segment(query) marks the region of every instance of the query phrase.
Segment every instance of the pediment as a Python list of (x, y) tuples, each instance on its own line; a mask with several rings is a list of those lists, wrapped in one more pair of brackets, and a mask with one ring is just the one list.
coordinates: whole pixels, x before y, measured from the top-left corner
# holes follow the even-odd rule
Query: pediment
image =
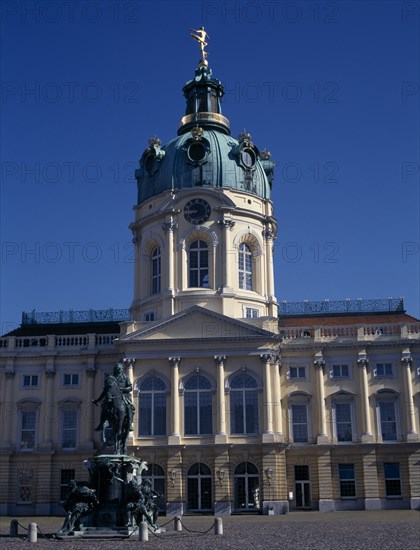
[(120, 337), (119, 342), (124, 343), (163, 340), (217, 340), (260, 339), (266, 339), (275, 336), (272, 332), (251, 325), (240, 320), (234, 319), (199, 306), (194, 306), (170, 317), (152, 323), (124, 336)]

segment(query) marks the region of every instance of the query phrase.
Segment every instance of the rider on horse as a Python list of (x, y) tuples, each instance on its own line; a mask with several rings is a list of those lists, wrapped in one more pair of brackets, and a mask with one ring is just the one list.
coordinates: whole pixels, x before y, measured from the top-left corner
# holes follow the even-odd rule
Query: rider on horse
[[(135, 408), (134, 407), (131, 394), (133, 388), (129, 377), (124, 373), (124, 369), (122, 363), (115, 363), (113, 371), (113, 376), (115, 379), (121, 392), (122, 398), (126, 406), (127, 415), (128, 417), (129, 431), (133, 431), (133, 420)], [(105, 421), (109, 419), (112, 400), (109, 396), (108, 391), (108, 385), (106, 381), (103, 390), (100, 396), (92, 401), (95, 405), (104, 399), (101, 409), (101, 416), (99, 425), (95, 429), (95, 431), (103, 431)]]

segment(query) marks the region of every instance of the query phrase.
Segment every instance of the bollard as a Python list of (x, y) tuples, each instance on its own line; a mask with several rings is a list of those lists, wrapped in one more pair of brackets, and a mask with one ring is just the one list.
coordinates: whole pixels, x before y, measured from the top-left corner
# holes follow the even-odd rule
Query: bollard
[(221, 517), (217, 517), (215, 518), (214, 529), (214, 534), (217, 535), (223, 535), (223, 526), (222, 519)]
[(179, 516), (175, 516), (174, 521), (174, 530), (179, 532), (182, 531), (181, 517)]
[(33, 522), (28, 524), (28, 541), (31, 543), (36, 543), (37, 541), (37, 524)]
[(10, 537), (17, 537), (18, 535), (18, 522), (16, 519), (12, 519), (10, 523)]
[(143, 520), (142, 522), (141, 520), (139, 531), (139, 540), (142, 541), (148, 541), (149, 539), (149, 534), (148, 527), (147, 523)]

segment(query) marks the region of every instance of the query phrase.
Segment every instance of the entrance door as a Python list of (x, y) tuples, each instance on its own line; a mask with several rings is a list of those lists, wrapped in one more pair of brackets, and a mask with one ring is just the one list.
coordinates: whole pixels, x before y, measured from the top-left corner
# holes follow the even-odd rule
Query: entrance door
[(309, 466), (303, 465), (295, 465), (295, 490), (296, 508), (301, 509), (305, 509), (311, 508), (311, 496), (309, 474)]
[(190, 467), (187, 474), (187, 506), (189, 511), (200, 512), (208, 512), (212, 510), (212, 478), (210, 468), (206, 465), (202, 463), (197, 463)]
[(258, 470), (255, 465), (249, 462), (243, 462), (236, 467), (234, 473), (234, 486), (235, 502), (234, 506), (236, 511), (258, 511), (260, 507), (259, 490), (259, 477)]

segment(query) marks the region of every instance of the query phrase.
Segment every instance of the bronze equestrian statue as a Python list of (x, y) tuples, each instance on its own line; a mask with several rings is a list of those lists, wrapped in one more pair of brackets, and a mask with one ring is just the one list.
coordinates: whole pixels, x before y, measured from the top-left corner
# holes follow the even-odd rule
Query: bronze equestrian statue
[[(95, 405), (102, 401), (100, 422), (95, 431), (102, 431), (102, 440), (105, 446), (115, 444), (115, 450), (114, 454), (127, 454), (126, 443), (129, 431), (133, 431), (133, 418), (135, 409), (132, 400), (131, 393), (133, 388), (130, 379), (124, 372), (124, 367), (120, 362), (114, 365), (113, 373), (106, 376), (103, 390), (100, 396), (92, 401)], [(111, 428), (112, 436), (109, 440), (106, 439), (105, 430), (108, 425)]]

